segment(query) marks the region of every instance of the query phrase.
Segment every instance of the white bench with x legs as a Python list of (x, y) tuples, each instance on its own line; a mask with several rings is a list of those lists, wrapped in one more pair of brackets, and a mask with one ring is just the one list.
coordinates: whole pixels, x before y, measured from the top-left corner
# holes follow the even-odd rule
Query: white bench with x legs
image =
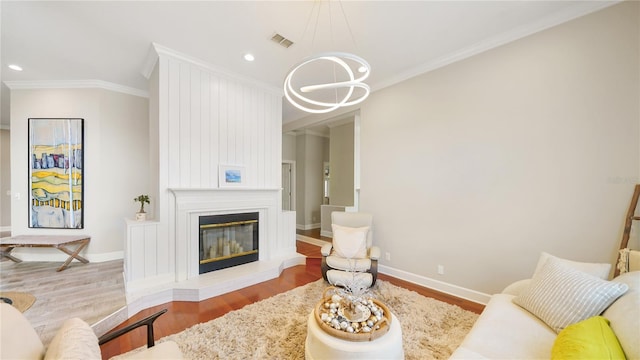
[[(84, 235), (31, 235), (20, 235), (0, 239), (0, 258), (5, 257), (17, 263), (23, 261), (11, 255), (12, 249), (19, 247), (53, 247), (69, 255), (68, 259), (64, 263), (57, 271), (62, 271), (75, 259), (83, 263), (90, 263), (87, 259), (79, 255), (80, 251), (90, 243), (90, 236)], [(66, 247), (74, 245), (78, 246), (73, 250)]]

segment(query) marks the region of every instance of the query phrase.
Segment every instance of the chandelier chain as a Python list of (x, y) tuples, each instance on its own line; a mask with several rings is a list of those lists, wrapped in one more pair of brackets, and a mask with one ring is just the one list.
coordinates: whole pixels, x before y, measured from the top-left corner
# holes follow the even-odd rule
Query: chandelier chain
[(342, 1), (339, 0), (338, 2), (344, 19), (352, 41), (357, 50), (358, 46), (355, 40), (355, 36), (354, 35), (351, 27), (347, 17), (343, 6)]

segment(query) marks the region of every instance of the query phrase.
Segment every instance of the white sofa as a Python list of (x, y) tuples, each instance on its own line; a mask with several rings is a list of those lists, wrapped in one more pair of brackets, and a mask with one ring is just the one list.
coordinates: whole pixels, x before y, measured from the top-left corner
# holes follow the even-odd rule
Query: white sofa
[[(493, 295), (486, 307), (458, 349), (452, 354), (451, 359), (548, 359), (552, 357), (552, 348), (558, 336), (557, 332), (539, 318), (515, 303), (515, 299), (531, 288), (532, 278), (514, 283), (506, 288), (502, 293)], [(640, 359), (640, 271), (632, 271), (613, 279), (610, 283), (627, 284), (628, 290), (619, 297), (600, 314), (607, 319), (627, 359)], [(565, 260), (569, 263), (577, 264), (579, 269), (605, 280), (608, 275), (610, 266), (606, 264), (597, 264), (577, 263)], [(534, 281), (542, 265), (550, 255), (543, 253), (533, 278)], [(591, 265), (605, 265), (598, 268)]]
[[(66, 321), (56, 334), (46, 349), (34, 329), (24, 315), (12, 306), (0, 301), (0, 359), (40, 360), (45, 359), (86, 360), (101, 359), (100, 344), (110, 340), (140, 326), (146, 326), (152, 329), (154, 320), (165, 311), (160, 312), (146, 318), (127, 328), (107, 334), (99, 339), (88, 324), (79, 318), (72, 318)], [(154, 346), (152, 340), (151, 347), (125, 357), (129, 359), (182, 359), (182, 354), (176, 343), (172, 341), (167, 341)], [(148, 335), (153, 334), (152, 330)]]

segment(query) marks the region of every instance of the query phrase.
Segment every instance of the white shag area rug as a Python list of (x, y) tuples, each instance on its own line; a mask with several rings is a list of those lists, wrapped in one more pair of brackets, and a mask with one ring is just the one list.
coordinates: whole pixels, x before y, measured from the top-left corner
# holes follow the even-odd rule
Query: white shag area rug
[[(304, 359), (304, 350), (308, 315), (321, 299), (323, 291), (328, 285), (322, 279), (247, 306), (205, 323), (198, 324), (181, 332), (158, 340), (160, 342), (170, 339), (178, 344), (186, 359)], [(396, 286), (384, 281), (379, 280), (369, 294), (383, 303), (395, 314), (401, 324), (405, 359), (447, 359), (463, 340), (478, 316), (457, 306), (451, 305)]]

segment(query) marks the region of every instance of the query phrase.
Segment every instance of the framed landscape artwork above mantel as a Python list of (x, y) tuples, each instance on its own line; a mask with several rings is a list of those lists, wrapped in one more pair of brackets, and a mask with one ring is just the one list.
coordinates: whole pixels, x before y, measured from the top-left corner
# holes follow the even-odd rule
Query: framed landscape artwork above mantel
[(84, 227), (83, 221), (84, 213), (83, 193), (84, 188), (83, 123), (84, 119), (78, 118), (29, 118), (28, 126), (29, 154), (29, 228), (57, 228), (80, 229)]
[(245, 169), (243, 166), (227, 165), (219, 165), (219, 187), (241, 187), (246, 185)]

